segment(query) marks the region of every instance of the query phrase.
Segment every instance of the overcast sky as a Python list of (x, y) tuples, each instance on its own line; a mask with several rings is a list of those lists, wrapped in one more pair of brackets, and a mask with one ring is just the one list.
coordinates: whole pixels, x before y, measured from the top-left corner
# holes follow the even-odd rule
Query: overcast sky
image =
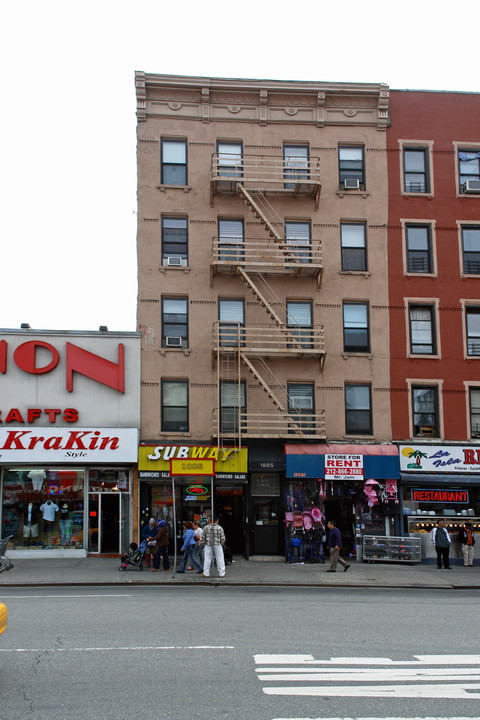
[(3, 0), (0, 60), (2, 108), (0, 136), (1, 209), (1, 328), (17, 328), (26, 321), (34, 328), (96, 330), (104, 324), (111, 330), (135, 330), (136, 304), (136, 259), (135, 70), (178, 75), (343, 82), (385, 82), (392, 88), (480, 92), (477, 27), (480, 12), (478, 0), (467, 0), (453, 5), (429, 0), (406, 0), (400, 3), (371, 0), (273, 2), (269, 0), (234, 2), (175, 0), (86, 0), (82, 3), (48, 0)]

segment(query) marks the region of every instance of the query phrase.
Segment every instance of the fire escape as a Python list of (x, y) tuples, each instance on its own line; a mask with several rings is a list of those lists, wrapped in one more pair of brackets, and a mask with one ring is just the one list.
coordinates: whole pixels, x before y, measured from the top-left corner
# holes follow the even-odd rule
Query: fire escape
[[(275, 292), (269, 280), (273, 276), (315, 277), (319, 288), (322, 275), (320, 240), (285, 238), (284, 223), (266, 197), (280, 195), (312, 197), (317, 208), (321, 189), (318, 158), (289, 158), (288, 165), (284, 158), (265, 156), (224, 155), (217, 153), (212, 156), (210, 190), (211, 206), (216, 194), (238, 195), (259, 221), (259, 238), (214, 238), (211, 263), (211, 284), (217, 274), (236, 274), (265, 310), (266, 324), (216, 322), (214, 326), (212, 364), (217, 370), (218, 407), (214, 409), (213, 435), (219, 442), (227, 440), (241, 446), (243, 438), (260, 438), (325, 439), (324, 413), (296, 403), (270, 366), (269, 360), (317, 358), (322, 371), (325, 357), (323, 326), (297, 326), (289, 320), (286, 304)], [(245, 366), (271, 401), (271, 410), (246, 408), (242, 406), (241, 373)], [(225, 381), (238, 390), (238, 397), (231, 399), (229, 411), (222, 405), (220, 389)]]

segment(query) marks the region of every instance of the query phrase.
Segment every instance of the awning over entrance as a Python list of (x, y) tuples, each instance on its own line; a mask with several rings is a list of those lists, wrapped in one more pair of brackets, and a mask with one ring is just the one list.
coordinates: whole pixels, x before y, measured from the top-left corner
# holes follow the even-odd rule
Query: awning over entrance
[(473, 476), (464, 474), (447, 474), (407, 473), (400, 473), (400, 483), (404, 486), (417, 486), (432, 487), (447, 487), (480, 486), (480, 475)]
[(294, 444), (290, 443), (285, 445), (286, 476), (292, 478), (325, 478), (325, 454), (352, 455), (363, 455), (363, 478), (368, 479), (375, 479), (382, 480), (399, 478), (399, 465), (398, 446), (391, 444), (309, 444)]

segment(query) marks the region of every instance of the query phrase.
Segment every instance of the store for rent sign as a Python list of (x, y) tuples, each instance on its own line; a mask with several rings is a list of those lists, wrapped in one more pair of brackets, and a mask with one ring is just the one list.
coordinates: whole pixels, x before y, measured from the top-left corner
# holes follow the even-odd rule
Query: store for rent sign
[(363, 480), (363, 455), (345, 454), (325, 454), (325, 479), (334, 480)]

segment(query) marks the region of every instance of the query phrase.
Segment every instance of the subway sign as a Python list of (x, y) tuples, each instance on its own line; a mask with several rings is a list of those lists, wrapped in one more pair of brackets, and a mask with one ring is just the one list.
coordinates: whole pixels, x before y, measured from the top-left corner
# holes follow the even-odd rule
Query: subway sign
[(411, 500), (414, 502), (437, 503), (455, 503), (468, 504), (469, 500), (468, 491), (464, 490), (416, 489), (411, 489)]

